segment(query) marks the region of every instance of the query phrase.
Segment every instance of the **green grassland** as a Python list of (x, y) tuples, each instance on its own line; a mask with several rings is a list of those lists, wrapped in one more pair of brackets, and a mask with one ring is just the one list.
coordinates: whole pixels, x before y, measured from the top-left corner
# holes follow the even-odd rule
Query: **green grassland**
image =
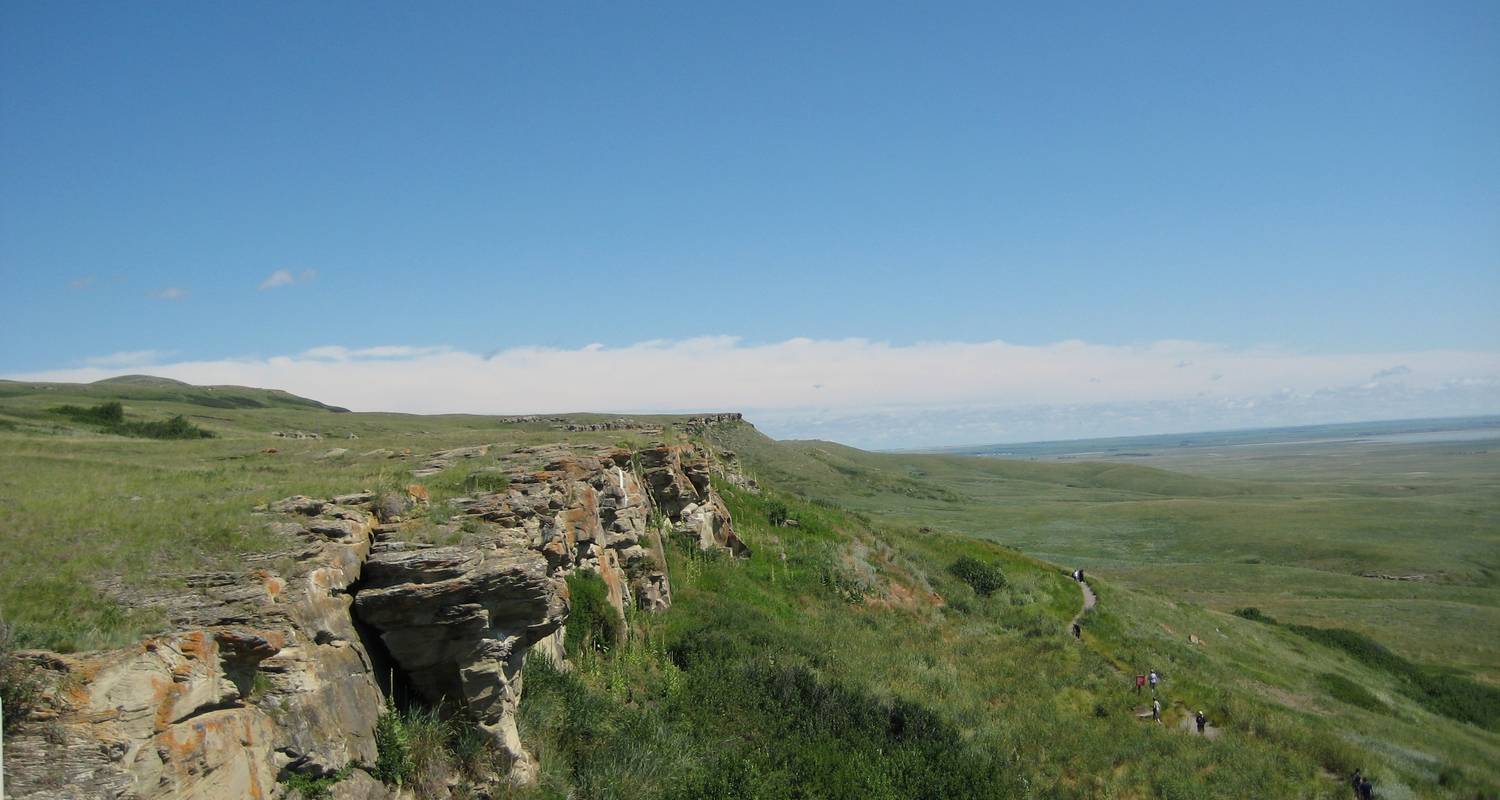
[[(747, 427), (726, 436), (725, 445), (737, 449), (763, 480), (895, 521), (997, 541), (1058, 564), (1083, 567), (1118, 582), (1226, 611), (1246, 605), (1270, 609), (1287, 621), (1353, 627), (1411, 658), (1471, 670), (1481, 679), (1500, 684), (1500, 447), (1494, 441), (1383, 445), (1349, 443), (1319, 449), (1303, 444), (1249, 449), (1254, 454), (1225, 459), (1201, 452), (1169, 458), (1176, 471), (1130, 462), (1016, 460), (938, 455), (869, 453), (825, 442), (771, 442)], [(1365, 575), (1420, 578), (1392, 581)]]
[[(1392, 481), (1390, 465), (1374, 464), (1355, 474), (1254, 466), (1177, 471), (1130, 463), (1017, 461), (940, 455), (874, 454), (822, 442), (772, 442), (746, 424), (710, 428), (711, 445), (734, 450), (767, 491), (760, 497), (721, 485), (752, 559), (709, 558), (689, 547), (668, 548), (675, 603), (667, 613), (623, 619), (636, 635), (606, 651), (585, 644), (613, 639), (570, 630), (577, 669), (560, 673), (535, 660), (528, 667), (521, 729), (542, 762), (541, 797), (950, 797), (1207, 798), (1348, 796), (1338, 777), (1359, 765), (1376, 777), (1380, 797), (1470, 797), (1500, 794), (1500, 722), (1480, 681), (1499, 677), (1496, 457), (1477, 445), (1403, 456), (1399, 472), (1429, 472), (1424, 480)], [(241, 556), (280, 545), (250, 511), (255, 505), (293, 493), (328, 494), (405, 484), (423, 454), (465, 445), (502, 445), (427, 478), (436, 519), (474, 476), (522, 465), (515, 447), (558, 441), (644, 444), (631, 432), (565, 433), (546, 425), (486, 417), (348, 413), (278, 392), (133, 381), (100, 387), (0, 383), (0, 608), (22, 645), (72, 649), (120, 645), (163, 624), (146, 613), (122, 611), (115, 599), (207, 569), (246, 569)], [(120, 400), (127, 421), (151, 422), (182, 415), (214, 438), (169, 440), (117, 436), (52, 409)], [(1132, 677), (1153, 668), (1163, 673), (1164, 726), (1137, 717), (1149, 700), (1134, 693)], [(1088, 567), (1100, 604), (1084, 616), (1081, 642), (1066, 633), (1083, 600), (1064, 568)], [(1179, 727), (1201, 708), (1219, 735), (1203, 739)], [(272, 438), (274, 430), (318, 431), (322, 440)], [(1252, 605), (1277, 622), (1251, 620), (1229, 612)], [(1425, 576), (1418, 582), (1359, 577), (1364, 572)], [(798, 527), (771, 524), (782, 506)], [(569, 624), (597, 624), (598, 608)]]

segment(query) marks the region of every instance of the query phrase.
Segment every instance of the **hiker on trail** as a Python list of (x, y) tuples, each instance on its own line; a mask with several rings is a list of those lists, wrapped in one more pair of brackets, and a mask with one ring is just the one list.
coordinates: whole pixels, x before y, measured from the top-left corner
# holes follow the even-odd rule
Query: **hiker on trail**
[(1154, 697), (1155, 697), (1159, 680), (1158, 673), (1153, 669), (1149, 674), (1148, 681)]
[(1355, 798), (1359, 798), (1361, 790), (1360, 786), (1363, 778), (1361, 768), (1356, 768), (1351, 777), (1350, 782)]
[(1152, 720), (1156, 722), (1161, 722), (1161, 705), (1158, 699), (1154, 699), (1152, 706)]
[(1084, 570), (1080, 568), (1077, 571), (1077, 580), (1081, 583), (1085, 582)]
[(1373, 786), (1368, 776), (1361, 778), (1358, 791), (1358, 797), (1362, 800), (1373, 800)]
[(1072, 624), (1072, 632), (1076, 639), (1081, 639), (1081, 626), (1077, 621)]
[(1204, 712), (1199, 710), (1196, 715), (1195, 719), (1198, 733), (1202, 736), (1204, 734), (1206, 719)]

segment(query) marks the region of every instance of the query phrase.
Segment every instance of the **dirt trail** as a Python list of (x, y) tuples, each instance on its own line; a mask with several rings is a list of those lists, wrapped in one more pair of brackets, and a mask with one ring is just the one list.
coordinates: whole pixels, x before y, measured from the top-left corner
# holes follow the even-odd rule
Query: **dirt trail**
[(1097, 603), (1097, 596), (1086, 581), (1078, 582), (1084, 598), (1083, 609), (1071, 619), (1065, 630), (1070, 634), (1072, 633), (1073, 625), (1077, 624), (1087, 611), (1095, 607)]
[[(1183, 718), (1178, 727), (1182, 730), (1193, 735), (1198, 735), (1196, 728), (1196, 723), (1195, 719), (1191, 714)], [(1209, 740), (1216, 739), (1219, 735), (1220, 731), (1210, 723), (1206, 723), (1202, 735)]]
[[(1077, 582), (1082, 593), (1084, 601), (1082, 610), (1072, 618), (1065, 630), (1071, 635), (1074, 624), (1077, 624), (1086, 613), (1097, 605), (1098, 599), (1096, 594), (1085, 580)], [(1176, 727), (1184, 732), (1194, 735), (1198, 735), (1195, 718), (1191, 713), (1187, 713), (1180, 721)], [(1210, 740), (1218, 738), (1220, 730), (1210, 723), (1206, 723), (1204, 731), (1201, 735)], [(1144, 721), (1151, 721), (1151, 706), (1135, 708), (1135, 716)], [(1116, 672), (1121, 671), (1116, 667)]]

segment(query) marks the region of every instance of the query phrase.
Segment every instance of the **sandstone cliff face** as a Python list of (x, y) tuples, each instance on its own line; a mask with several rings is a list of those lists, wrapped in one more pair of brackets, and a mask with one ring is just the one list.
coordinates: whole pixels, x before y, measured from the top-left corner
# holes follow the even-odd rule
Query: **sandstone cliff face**
[(207, 575), (189, 579), (187, 591), (137, 598), (137, 602), (164, 608), (178, 630), (122, 650), (67, 656), (35, 655), (53, 687), (45, 709), (23, 724), (6, 748), (7, 790), (20, 798), (260, 798), (278, 795), (277, 777), (286, 769), (320, 775), (352, 762), (373, 763), (376, 754), (372, 731), (383, 701), (349, 612), (351, 598), (343, 592), (358, 578), (371, 544), (368, 516), (359, 510), (296, 497), (282, 508), (294, 517), (276, 524), (297, 547), (261, 559), (291, 561), (285, 576), (261, 568), (248, 575)]
[(522, 747), (513, 716), (520, 701), (521, 671), (528, 648), (562, 626), (567, 612), (565, 583), (550, 574), (544, 557), (528, 547), (527, 539), (503, 534), (462, 546), (407, 550), (396, 548), (374, 554), (367, 566), (367, 578), (357, 594), (356, 607), (359, 618), (380, 631), (381, 641), (415, 688), (430, 704), (449, 703), (466, 709), (508, 763), (512, 782), (531, 782), (536, 765)]
[[(578, 569), (599, 572), (617, 609), (662, 610), (672, 603), (662, 536), (687, 536), (698, 546), (749, 555), (709, 479), (709, 454), (688, 445), (664, 445), (636, 453), (621, 449), (582, 453), (563, 447), (535, 448), (521, 454), (546, 464), (541, 471), (513, 474), (506, 490), (452, 501), (468, 532), (458, 545), (440, 547), (404, 540), (401, 523), (380, 524), (394, 515), (387, 499), (363, 492), (326, 499), (293, 496), (262, 510), (291, 546), (285, 551), (249, 556), (251, 573), (193, 576), (182, 591), (130, 596), (128, 602), (166, 609), (175, 630), (122, 650), (65, 656), (38, 652), (30, 656), (49, 677), (47, 701), (6, 745), (7, 791), (27, 798), (278, 798), (286, 793), (280, 781), (292, 772), (314, 777), (376, 763), (375, 724), (385, 705), (381, 672), (395, 673), (424, 700), (470, 715), (508, 763), (510, 782), (533, 781), (536, 767), (514, 727), (525, 657), (534, 648), (561, 662), (561, 632), (569, 610), (565, 576)], [(387, 789), (357, 769), (339, 785), (339, 796), (372, 800), (389, 796)]]
[(641, 451), (639, 457), (644, 476), (653, 497), (676, 531), (693, 537), (704, 551), (719, 548), (728, 550), (737, 556), (749, 556), (749, 550), (734, 532), (730, 515), (721, 498), (711, 489), (710, 462), (707, 452), (695, 447), (664, 445)]

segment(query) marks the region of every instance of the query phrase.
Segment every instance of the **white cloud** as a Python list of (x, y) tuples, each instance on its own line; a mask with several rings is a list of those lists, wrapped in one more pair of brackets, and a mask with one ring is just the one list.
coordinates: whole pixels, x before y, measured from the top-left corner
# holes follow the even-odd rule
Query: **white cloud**
[(171, 301), (179, 301), (188, 297), (188, 290), (180, 287), (166, 287), (152, 293), (152, 297), (159, 299)]
[[(592, 410), (621, 412), (743, 410), (777, 436), (836, 436), (857, 445), (897, 447), (1118, 434), (1396, 417), (1500, 412), (1500, 353), (1452, 350), (1324, 354), (1275, 348), (1232, 348), (1197, 342), (1113, 345), (1068, 341), (1045, 345), (1017, 345), (1004, 342), (933, 342), (899, 346), (865, 339), (824, 340), (798, 339), (755, 345), (720, 336), (609, 347), (593, 344), (577, 349), (514, 347), (483, 355), (449, 348), (396, 345), (358, 348), (327, 346), (275, 357), (156, 364), (152, 373), (197, 384), (243, 384), (278, 388), (354, 409), (417, 412), (530, 413)], [(94, 380), (116, 374), (102, 365), (14, 377), (36, 380)]]
[(304, 351), (299, 356), (305, 358), (344, 361), (359, 359), (402, 359), (451, 352), (451, 348), (441, 347), (424, 347), (389, 345), (353, 349), (340, 346), (320, 346)]
[(134, 351), (121, 351), (107, 355), (84, 358), (83, 363), (89, 367), (106, 368), (136, 368), (155, 364), (167, 357), (171, 353), (157, 350), (138, 350)]
[(287, 269), (278, 269), (259, 284), (259, 290), (267, 290), (296, 284), (309, 282), (315, 279), (318, 271), (311, 269), (305, 269), (295, 274)]
[(95, 276), (83, 276), (69, 281), (68, 288), (78, 291), (90, 289), (95, 284), (96, 280)]

